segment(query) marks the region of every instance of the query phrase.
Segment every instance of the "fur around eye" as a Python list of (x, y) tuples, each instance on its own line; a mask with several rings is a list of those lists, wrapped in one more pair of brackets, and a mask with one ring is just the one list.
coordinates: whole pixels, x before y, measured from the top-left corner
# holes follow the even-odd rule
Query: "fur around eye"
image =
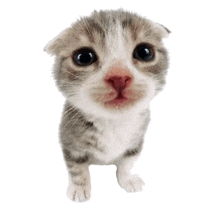
[(88, 48), (82, 48), (74, 52), (73, 53), (72, 60), (73, 58), (74, 63), (80, 66), (88, 66), (92, 64), (97, 61), (97, 57), (95, 53), (92, 49)]

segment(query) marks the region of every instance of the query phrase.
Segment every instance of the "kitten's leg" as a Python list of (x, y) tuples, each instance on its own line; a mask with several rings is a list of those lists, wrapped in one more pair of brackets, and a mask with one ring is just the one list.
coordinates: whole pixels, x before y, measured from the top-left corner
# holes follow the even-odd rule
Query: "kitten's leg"
[(84, 157), (80, 157), (73, 159), (74, 158), (68, 159), (67, 164), (69, 175), (69, 185), (67, 189), (67, 196), (72, 200), (78, 202), (83, 202), (89, 199), (90, 198), (91, 188), (90, 178), (89, 169), (88, 158), (89, 157), (85, 156)]
[(117, 168), (117, 172), (116, 173), (118, 182), (120, 186), (128, 192), (138, 192), (142, 191), (142, 187), (144, 184), (143, 180), (138, 175), (134, 175), (130, 173), (134, 163), (137, 159), (139, 156), (139, 154), (134, 154), (136, 155), (126, 156), (126, 155), (121, 158), (116, 164)]

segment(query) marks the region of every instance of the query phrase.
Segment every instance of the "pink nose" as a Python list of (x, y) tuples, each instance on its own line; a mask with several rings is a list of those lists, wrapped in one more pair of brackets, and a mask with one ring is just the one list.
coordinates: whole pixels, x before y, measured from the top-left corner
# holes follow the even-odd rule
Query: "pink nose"
[(121, 92), (124, 89), (131, 83), (132, 79), (131, 77), (127, 76), (114, 76), (109, 78), (105, 81), (114, 88), (117, 92)]

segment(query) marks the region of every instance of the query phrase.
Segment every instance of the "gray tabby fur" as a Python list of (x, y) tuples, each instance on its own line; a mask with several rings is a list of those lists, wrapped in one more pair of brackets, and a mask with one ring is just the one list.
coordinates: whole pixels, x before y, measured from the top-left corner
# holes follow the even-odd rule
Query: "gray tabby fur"
[[(143, 139), (150, 119), (149, 102), (155, 96), (162, 90), (165, 84), (165, 78), (168, 67), (168, 56), (167, 51), (164, 47), (162, 39), (168, 36), (169, 30), (163, 26), (141, 17), (136, 14), (120, 10), (105, 11), (95, 12), (89, 17), (85, 17), (76, 22), (47, 44), (45, 51), (52, 55), (55, 55), (54, 73), (54, 77), (59, 90), (65, 96), (66, 100), (60, 125), (60, 140), (69, 175), (69, 186), (67, 192), (68, 197), (72, 200), (82, 202), (89, 199), (91, 190), (89, 170), (88, 168), (90, 164), (115, 164), (117, 167), (117, 178), (120, 186), (128, 192), (134, 192), (141, 191), (144, 184), (142, 179), (138, 176), (130, 174), (130, 170), (140, 153), (143, 145)], [(133, 74), (135, 80), (132, 89), (136, 96), (137, 101), (125, 107), (121, 107), (107, 108), (103, 103), (108, 90), (102, 80), (112, 67), (127, 69)], [(98, 61), (90, 66), (84, 67), (75, 65), (72, 60), (72, 52), (83, 47), (88, 47), (94, 49), (98, 57)], [(132, 53), (136, 45), (144, 42), (153, 46), (155, 53), (155, 59), (151, 62), (143, 63), (132, 59)]]

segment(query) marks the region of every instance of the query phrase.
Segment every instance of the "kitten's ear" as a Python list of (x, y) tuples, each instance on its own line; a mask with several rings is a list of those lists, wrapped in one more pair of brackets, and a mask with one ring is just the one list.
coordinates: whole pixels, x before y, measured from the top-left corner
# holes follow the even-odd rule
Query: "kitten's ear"
[(170, 30), (163, 25), (159, 24), (161, 26), (165, 29), (168, 34), (172, 33)]
[(44, 48), (44, 51), (51, 55), (61, 55), (61, 53), (65, 51), (66, 45), (66, 41), (68, 29), (63, 30), (58, 36), (57, 36), (50, 41), (48, 43)]
[(171, 32), (169, 29), (162, 25), (158, 23), (155, 23), (156, 27), (156, 28), (159, 32), (162, 38), (164, 38), (168, 37)]

